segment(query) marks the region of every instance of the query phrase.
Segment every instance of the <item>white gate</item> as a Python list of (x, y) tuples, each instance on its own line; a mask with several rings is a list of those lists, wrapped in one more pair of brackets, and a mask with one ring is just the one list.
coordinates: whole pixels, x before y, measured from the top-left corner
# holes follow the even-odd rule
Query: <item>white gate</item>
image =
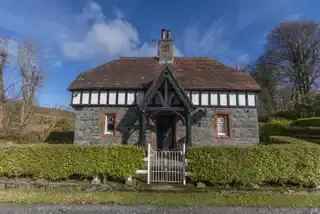
[(147, 180), (148, 184), (153, 183), (169, 183), (186, 184), (186, 175), (185, 170), (186, 166), (185, 155), (185, 144), (183, 144), (181, 150), (173, 151), (155, 151), (152, 149), (150, 144), (148, 144), (148, 169)]

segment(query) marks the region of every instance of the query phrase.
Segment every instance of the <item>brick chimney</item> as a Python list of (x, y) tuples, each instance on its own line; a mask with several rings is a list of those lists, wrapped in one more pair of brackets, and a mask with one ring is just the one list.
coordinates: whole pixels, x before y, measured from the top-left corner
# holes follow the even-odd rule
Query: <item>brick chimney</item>
[(162, 29), (161, 32), (161, 37), (159, 41), (158, 47), (158, 51), (159, 63), (162, 64), (166, 64), (173, 63), (174, 59), (174, 55), (173, 44), (172, 36), (170, 30), (164, 29)]

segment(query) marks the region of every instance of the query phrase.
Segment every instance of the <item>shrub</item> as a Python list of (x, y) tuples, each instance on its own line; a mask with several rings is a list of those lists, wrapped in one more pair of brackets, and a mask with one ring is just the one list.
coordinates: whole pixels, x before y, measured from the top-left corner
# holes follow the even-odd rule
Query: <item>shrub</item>
[(74, 121), (68, 118), (61, 118), (63, 119), (58, 120), (56, 124), (55, 125), (54, 130), (57, 131), (66, 132), (70, 132), (74, 130)]
[(301, 139), (285, 136), (270, 136), (270, 143), (273, 144), (296, 144), (311, 143), (309, 142)]
[(282, 145), (264, 145), (245, 147), (213, 147), (191, 148), (187, 155), (188, 161), (188, 170), (191, 175), (191, 179), (196, 182), (200, 181), (208, 184), (223, 185), (250, 185), (254, 184), (261, 185), (267, 184), (286, 185), (300, 185), (308, 187), (313, 187), (320, 184), (320, 149), (319, 145), (307, 144), (302, 145), (292, 144)]
[(72, 144), (73, 142), (74, 136), (74, 132), (72, 131), (55, 131), (51, 132), (45, 141), (46, 142), (50, 144)]
[(274, 119), (269, 122), (265, 123), (263, 123), (260, 127), (260, 140), (265, 143), (269, 143), (270, 139), (270, 136), (284, 136), (288, 134), (288, 129), (290, 122), (290, 121), (283, 119)]
[(276, 118), (280, 118), (288, 120), (294, 120), (299, 118), (300, 117), (299, 113), (295, 112), (297, 111), (292, 110), (289, 110), (285, 111), (279, 111), (271, 115), (271, 117)]
[(310, 117), (312, 118), (308, 118), (298, 119), (296, 120), (291, 123), (291, 126), (306, 127), (320, 127), (320, 117)]
[(103, 175), (109, 177), (113, 177), (120, 178), (134, 175), (136, 170), (143, 166), (143, 159), (144, 155), (142, 150), (132, 146), (88, 146), (66, 145), (57, 145), (39, 144), (37, 145), (27, 145), (1, 146), (0, 155), (0, 176), (13, 177), (19, 177), (23, 176), (35, 178), (42, 178), (50, 180), (57, 180), (66, 179), (74, 175), (82, 177), (91, 177), (97, 175)]

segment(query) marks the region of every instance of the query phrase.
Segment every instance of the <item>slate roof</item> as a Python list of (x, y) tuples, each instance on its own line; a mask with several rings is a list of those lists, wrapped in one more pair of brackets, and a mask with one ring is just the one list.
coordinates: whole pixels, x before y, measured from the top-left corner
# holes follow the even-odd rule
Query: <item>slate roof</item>
[[(76, 80), (73, 81), (69, 87), (69, 90), (94, 89), (144, 89), (152, 83), (152, 81), (157, 79), (161, 72), (167, 65), (159, 64), (157, 57), (125, 57), (110, 62), (83, 73), (78, 76)], [(237, 71), (214, 60), (209, 58), (185, 57), (175, 57), (174, 63), (168, 65), (179, 83), (184, 89), (196, 89), (200, 90), (204, 89), (217, 90), (236, 90), (259, 91), (260, 89), (255, 80), (247, 73)]]

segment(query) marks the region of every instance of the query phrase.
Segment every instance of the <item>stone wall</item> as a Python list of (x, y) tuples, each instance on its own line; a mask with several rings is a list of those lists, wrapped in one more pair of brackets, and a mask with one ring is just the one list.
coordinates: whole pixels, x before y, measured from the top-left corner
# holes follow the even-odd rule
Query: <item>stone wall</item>
[[(128, 144), (133, 144), (138, 142), (139, 138), (139, 123), (138, 114), (135, 110), (135, 108), (121, 107), (83, 107), (74, 109), (76, 113), (75, 136), (74, 142), (78, 144), (109, 144), (114, 143), (119, 144), (123, 143)], [(249, 143), (253, 144), (259, 142), (258, 124), (257, 117), (257, 112), (255, 108), (207, 108), (203, 110), (203, 114), (199, 120), (194, 123), (192, 127), (192, 141), (193, 145), (206, 145), (229, 144), (245, 144)], [(217, 113), (221, 113), (229, 115), (230, 136), (222, 138), (221, 137), (217, 137), (215, 123), (215, 116)], [(104, 122), (104, 115), (107, 113), (116, 113), (116, 131), (114, 136), (103, 134)], [(152, 142), (154, 146), (156, 142), (156, 130), (153, 124), (149, 124), (146, 137), (147, 142)], [(185, 127), (181, 122), (177, 124), (177, 141), (183, 141), (185, 136)]]
[[(204, 113), (200, 120), (195, 122), (192, 127), (192, 145), (202, 145), (237, 144), (254, 144), (259, 143), (259, 135), (257, 115), (257, 110), (254, 108), (209, 108), (205, 109), (202, 109)], [(227, 114), (229, 118), (230, 136), (221, 138), (217, 136), (217, 133), (215, 123), (215, 115), (219, 113)], [(184, 127), (179, 126), (177, 135), (181, 138), (185, 132)]]
[[(75, 132), (74, 143), (79, 144), (109, 144), (113, 143), (117, 144), (126, 143), (134, 143), (138, 142), (138, 133), (139, 133), (137, 129), (138, 125), (138, 120), (137, 115), (133, 108), (123, 107), (80, 107), (75, 109), (76, 118), (75, 121)], [(104, 125), (104, 119), (106, 113), (116, 113), (116, 130), (114, 136), (110, 135), (103, 135)]]

